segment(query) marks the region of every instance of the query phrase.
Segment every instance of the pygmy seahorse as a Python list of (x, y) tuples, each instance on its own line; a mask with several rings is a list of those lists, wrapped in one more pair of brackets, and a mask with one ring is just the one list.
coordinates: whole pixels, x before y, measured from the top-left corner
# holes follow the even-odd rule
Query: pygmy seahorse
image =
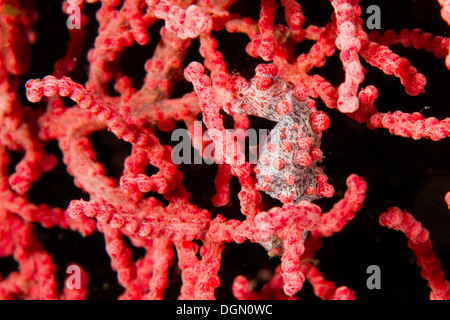
[(327, 177), (318, 163), (322, 161), (322, 152), (320, 146), (323, 131), (329, 127), (329, 117), (324, 113), (316, 109), (314, 100), (302, 95), (298, 87), (284, 81), (281, 77), (277, 76), (277, 68), (274, 64), (257, 65), (255, 76), (248, 83), (241, 75), (234, 78), (236, 94), (231, 104), (231, 111), (240, 114), (253, 115), (277, 122), (265, 141), (261, 143), (257, 166), (254, 169), (257, 181), (257, 188), (284, 203), (292, 202), (297, 203), (303, 200), (311, 201), (323, 197), (331, 197), (334, 193), (334, 189), (327, 181)]

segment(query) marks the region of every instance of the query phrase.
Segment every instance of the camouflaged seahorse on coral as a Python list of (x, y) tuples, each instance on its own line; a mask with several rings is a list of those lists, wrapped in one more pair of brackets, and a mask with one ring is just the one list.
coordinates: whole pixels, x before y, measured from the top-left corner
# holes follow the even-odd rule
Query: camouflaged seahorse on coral
[(312, 201), (322, 197), (331, 197), (334, 193), (333, 187), (327, 183), (327, 177), (323, 172), (322, 168), (317, 165), (322, 159), (322, 152), (320, 148), (322, 133), (329, 125), (329, 119), (326, 114), (316, 109), (314, 100), (308, 98), (301, 95), (292, 84), (285, 82), (281, 77), (277, 76), (277, 69), (274, 64), (258, 65), (255, 77), (248, 82), (242, 77), (235, 77), (236, 96), (232, 103), (231, 111), (242, 114), (253, 115), (277, 122), (266, 141), (261, 144), (258, 162), (255, 170), (257, 181), (257, 188), (284, 203), (292, 202), (297, 203), (302, 200)]

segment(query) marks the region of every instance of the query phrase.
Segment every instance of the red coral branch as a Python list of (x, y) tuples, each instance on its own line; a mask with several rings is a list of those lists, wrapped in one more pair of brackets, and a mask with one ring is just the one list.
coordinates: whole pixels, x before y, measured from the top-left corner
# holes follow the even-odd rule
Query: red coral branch
[(380, 224), (392, 229), (402, 231), (408, 240), (408, 247), (413, 251), (416, 258), (416, 262), (421, 270), (421, 275), (427, 282), (431, 290), (430, 299), (435, 300), (446, 300), (450, 299), (450, 282), (446, 279), (439, 260), (432, 248), (432, 244), (429, 238), (428, 230), (423, 227), (411, 214), (396, 207), (392, 207), (387, 211), (380, 215)]

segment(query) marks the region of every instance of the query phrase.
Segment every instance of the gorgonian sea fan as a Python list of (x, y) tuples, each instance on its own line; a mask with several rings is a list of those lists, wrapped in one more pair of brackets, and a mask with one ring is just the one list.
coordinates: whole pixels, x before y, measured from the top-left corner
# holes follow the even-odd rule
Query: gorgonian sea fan
[[(244, 1), (72, 0), (64, 1), (0, 0), (0, 288), (2, 299), (92, 299), (104, 297), (128, 299), (299, 298), (344, 299), (384, 297), (448, 299), (449, 241), (446, 231), (450, 226), (449, 144), (450, 124), (445, 98), (449, 81), (449, 1), (381, 1), (376, 4), (357, 0), (309, 1), (280, 0)], [(261, 155), (256, 166), (246, 161), (248, 154), (234, 143), (229, 129), (270, 129), (268, 140), (259, 145)], [(214, 164), (176, 164), (173, 160), (173, 131), (184, 129), (194, 154)], [(366, 281), (372, 265), (380, 266), (384, 283), (381, 290), (369, 290)], [(381, 12), (378, 18), (366, 9), (375, 4)], [(381, 226), (404, 232), (410, 252), (403, 238)], [(195, 129), (199, 119), (204, 123), (200, 131)]]

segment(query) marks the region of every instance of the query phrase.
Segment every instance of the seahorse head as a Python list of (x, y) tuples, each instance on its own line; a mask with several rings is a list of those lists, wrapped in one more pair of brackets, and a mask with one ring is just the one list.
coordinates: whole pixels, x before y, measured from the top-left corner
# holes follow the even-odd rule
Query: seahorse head
[(253, 115), (266, 118), (270, 120), (277, 121), (291, 112), (292, 98), (291, 91), (292, 85), (287, 83), (277, 75), (277, 67), (271, 64), (266, 65), (258, 65), (256, 69), (256, 75), (248, 82), (241, 76), (234, 77), (235, 94), (235, 98), (232, 102), (232, 111), (241, 114)]

